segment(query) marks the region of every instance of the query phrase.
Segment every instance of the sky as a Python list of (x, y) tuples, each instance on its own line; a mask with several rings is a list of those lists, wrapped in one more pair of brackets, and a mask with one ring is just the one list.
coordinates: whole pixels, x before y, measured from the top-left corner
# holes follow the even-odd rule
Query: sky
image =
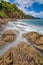
[(43, 0), (6, 0), (4, 1), (8, 1), (12, 3), (16, 4), (19, 9), (23, 10), (23, 12), (25, 12), (27, 14), (31, 15), (35, 17), (43, 18)]

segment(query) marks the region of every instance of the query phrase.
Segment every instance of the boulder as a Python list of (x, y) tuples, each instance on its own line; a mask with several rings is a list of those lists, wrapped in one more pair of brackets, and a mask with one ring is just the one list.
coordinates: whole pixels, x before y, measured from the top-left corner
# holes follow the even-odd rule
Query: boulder
[(27, 42), (29, 42), (35, 45), (36, 48), (37, 46), (37, 49), (43, 50), (43, 35), (40, 34), (36, 32), (26, 32), (28, 33), (24, 33), (23, 36), (24, 37), (29, 41)]
[(24, 37), (28, 38), (26, 39), (29, 40), (31, 42), (35, 42), (36, 40), (39, 36), (40, 35), (36, 32), (28, 32), (24, 34)]
[(18, 33), (20, 33), (16, 30), (7, 30), (3, 32), (0, 40), (0, 49), (2, 45), (3, 46), (8, 43), (11, 42), (15, 41)]
[(15, 40), (16, 38), (16, 33), (15, 32), (17, 31), (10, 30), (6, 30), (2, 35), (2, 40), (4, 40), (6, 42), (10, 42)]
[[(43, 64), (43, 60), (40, 55), (36, 52), (36, 50), (26, 43), (24, 42), (20, 42), (19, 45), (18, 45), (15, 47), (10, 49), (3, 55), (1, 60), (0, 61), (3, 63), (0, 63), (0, 65), (39, 65)], [(3, 58), (3, 62), (1, 61)]]

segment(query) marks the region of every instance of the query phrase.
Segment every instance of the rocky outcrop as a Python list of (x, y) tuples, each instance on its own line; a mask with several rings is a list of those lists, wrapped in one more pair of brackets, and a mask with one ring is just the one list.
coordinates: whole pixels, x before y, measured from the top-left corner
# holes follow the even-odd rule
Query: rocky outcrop
[(17, 37), (18, 31), (16, 30), (7, 30), (3, 32), (0, 42), (0, 47), (9, 42), (12, 42), (16, 40), (16, 35)]
[(40, 56), (36, 51), (36, 50), (26, 43), (25, 42), (21, 42), (17, 45), (19, 46), (17, 46), (13, 48), (12, 48), (8, 51), (1, 57), (0, 58), (0, 65), (39, 65), (43, 64), (43, 61)]
[(5, 31), (2, 35), (2, 40), (4, 40), (6, 42), (10, 42), (14, 40), (16, 36), (16, 35), (13, 30), (9, 30)]
[(29, 41), (27, 42), (32, 42), (30, 43), (34, 44), (35, 47), (40, 50), (43, 50), (43, 35), (40, 34), (36, 32), (27, 32), (29, 33), (24, 33), (23, 36), (24, 37)]

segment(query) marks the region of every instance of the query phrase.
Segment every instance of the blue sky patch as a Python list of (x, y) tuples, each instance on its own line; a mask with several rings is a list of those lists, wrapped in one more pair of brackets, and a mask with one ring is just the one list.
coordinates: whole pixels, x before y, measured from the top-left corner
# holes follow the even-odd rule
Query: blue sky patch
[(33, 5), (27, 8), (25, 6), (25, 10), (26, 9), (29, 11), (34, 11), (38, 13), (38, 12), (43, 11), (43, 4), (35, 3), (33, 3)]
[(14, 2), (14, 0), (9, 0), (10, 2)]

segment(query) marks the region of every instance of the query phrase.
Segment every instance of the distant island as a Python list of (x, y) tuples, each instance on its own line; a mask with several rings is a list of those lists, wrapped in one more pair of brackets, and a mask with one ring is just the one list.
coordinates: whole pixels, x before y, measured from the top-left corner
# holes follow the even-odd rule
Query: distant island
[(7, 18), (16, 19), (36, 19), (36, 18), (30, 15), (26, 15), (22, 10), (18, 9), (18, 7), (14, 4), (12, 4), (8, 2), (1, 0), (0, 5), (0, 19), (9, 19)]

